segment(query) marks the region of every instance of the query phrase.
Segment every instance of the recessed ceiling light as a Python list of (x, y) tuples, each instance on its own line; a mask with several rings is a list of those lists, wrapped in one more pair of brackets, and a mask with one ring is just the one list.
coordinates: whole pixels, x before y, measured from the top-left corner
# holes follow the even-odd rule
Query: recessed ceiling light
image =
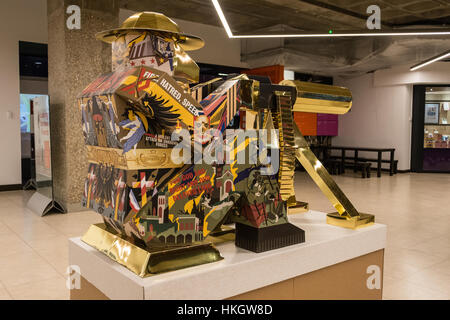
[(447, 51), (447, 52), (440, 54), (422, 62), (411, 67), (410, 70), (410, 71), (414, 71), (419, 69), (425, 66), (440, 60), (442, 60), (448, 57), (450, 57), (450, 51)]
[(229, 38), (305, 38), (332, 37), (363, 37), (386, 36), (419, 36), (442, 35), (450, 35), (450, 29), (439, 29), (439, 31), (421, 30), (407, 29), (409, 30), (400, 30), (380, 31), (374, 32), (370, 31), (366, 32), (356, 31), (343, 31), (329, 30), (325, 33), (308, 33), (286, 34), (271, 34), (249, 35), (235, 35), (233, 34), (220, 5), (218, 0), (211, 0), (223, 26)]

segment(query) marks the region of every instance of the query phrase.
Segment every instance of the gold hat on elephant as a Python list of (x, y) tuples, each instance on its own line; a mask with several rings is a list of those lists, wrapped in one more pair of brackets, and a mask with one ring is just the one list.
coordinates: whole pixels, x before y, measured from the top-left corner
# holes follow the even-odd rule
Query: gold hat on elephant
[(183, 33), (174, 21), (163, 14), (154, 12), (141, 12), (133, 15), (126, 19), (119, 28), (111, 30), (104, 31), (96, 34), (97, 39), (111, 44), (114, 41), (120, 36), (128, 32), (135, 31), (146, 31), (160, 33), (166, 36), (171, 37), (178, 43), (183, 50), (188, 51), (196, 50), (202, 48), (204, 45), (204, 41), (199, 37)]

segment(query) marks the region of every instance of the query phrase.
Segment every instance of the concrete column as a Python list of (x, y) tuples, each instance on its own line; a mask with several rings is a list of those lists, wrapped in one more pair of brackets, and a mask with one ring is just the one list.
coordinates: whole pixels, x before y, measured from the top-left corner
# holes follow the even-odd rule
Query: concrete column
[[(81, 117), (76, 98), (86, 86), (100, 75), (111, 71), (111, 49), (109, 45), (95, 39), (95, 34), (100, 31), (116, 28), (119, 22), (119, 0), (48, 0), (47, 4), (48, 12), (48, 39), (49, 85), (53, 181), (54, 198), (69, 211), (82, 210), (81, 199), (84, 186), (84, 180), (87, 174), (87, 164), (85, 147), (81, 123)], [(81, 29), (67, 29), (66, 20), (71, 15), (66, 13), (67, 7), (71, 5), (78, 5), (81, 10)]]

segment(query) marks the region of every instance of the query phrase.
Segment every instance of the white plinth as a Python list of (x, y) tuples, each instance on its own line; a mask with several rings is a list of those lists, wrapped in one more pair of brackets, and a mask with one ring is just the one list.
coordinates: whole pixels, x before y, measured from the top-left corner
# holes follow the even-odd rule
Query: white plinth
[(217, 262), (152, 276), (145, 278), (141, 278), (83, 242), (78, 238), (69, 239), (69, 264), (79, 266), (82, 276), (111, 299), (224, 299), (270, 285), (386, 248), (386, 225), (378, 224), (356, 230), (345, 229), (325, 224), (326, 214), (314, 211), (306, 213), (289, 216), (289, 221), (306, 231), (306, 243), (257, 254), (234, 246), (234, 242), (216, 245), (225, 260)]

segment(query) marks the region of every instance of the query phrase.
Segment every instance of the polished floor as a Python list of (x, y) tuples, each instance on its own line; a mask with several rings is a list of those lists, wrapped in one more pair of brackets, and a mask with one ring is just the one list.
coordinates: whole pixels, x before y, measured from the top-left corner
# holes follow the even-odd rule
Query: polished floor
[[(377, 222), (388, 225), (388, 236), (385, 257), (384, 284), (383, 299), (450, 299), (450, 175), (438, 174), (398, 174), (392, 177), (385, 174), (380, 178), (363, 179), (348, 173), (334, 178), (360, 212), (375, 213)], [(40, 217), (28, 210), (25, 205), (32, 192), (16, 191), (12, 192), (0, 192), (0, 299), (68, 299), (68, 292), (65, 284), (66, 270), (68, 261), (67, 238), (83, 235), (90, 224), (102, 221), (98, 215), (90, 211), (66, 214), (56, 214)], [(295, 177), (297, 200), (309, 201), (311, 209), (326, 212), (334, 211), (332, 207), (307, 175), (300, 172)]]

